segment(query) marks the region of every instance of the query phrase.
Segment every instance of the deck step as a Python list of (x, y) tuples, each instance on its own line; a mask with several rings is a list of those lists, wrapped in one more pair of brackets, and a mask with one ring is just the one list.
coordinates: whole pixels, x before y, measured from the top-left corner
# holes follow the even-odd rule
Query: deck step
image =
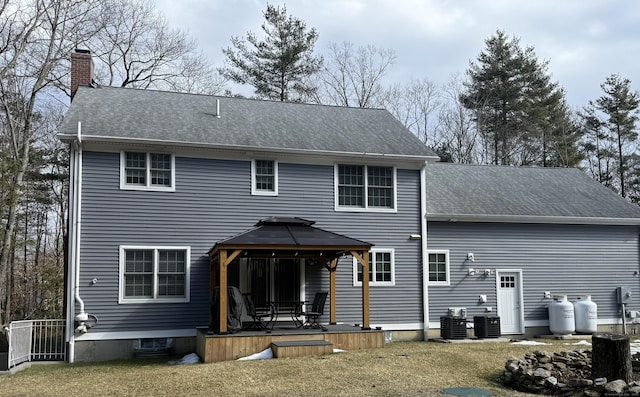
[(275, 358), (295, 357), (299, 357), (313, 355), (321, 355), (333, 353), (333, 344), (324, 340), (296, 340), (294, 341), (277, 341), (270, 344)]

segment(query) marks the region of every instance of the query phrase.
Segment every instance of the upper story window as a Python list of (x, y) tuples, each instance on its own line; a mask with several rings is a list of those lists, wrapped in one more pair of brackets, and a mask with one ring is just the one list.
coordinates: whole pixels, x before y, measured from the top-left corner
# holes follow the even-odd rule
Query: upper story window
[(449, 252), (446, 250), (440, 251), (430, 250), (428, 253), (428, 265), (429, 271), (428, 275), (429, 285), (450, 285), (449, 260)]
[(136, 190), (150, 190), (175, 191), (175, 160), (173, 154), (157, 153), (133, 152), (121, 152), (121, 189)]
[(190, 253), (189, 247), (157, 247), (135, 246), (120, 246), (120, 288), (119, 303), (157, 302), (189, 302), (189, 275)]
[(359, 211), (385, 211), (392, 212), (396, 210), (396, 172), (395, 167), (352, 165), (344, 165), (340, 164), (335, 166), (336, 204), (336, 210)]
[[(395, 268), (394, 249), (387, 249), (377, 248), (371, 250), (369, 254), (369, 284), (372, 286), (391, 286), (395, 284)], [(354, 286), (361, 286), (363, 279), (363, 272), (362, 265), (353, 257), (354, 275)]]
[(251, 191), (253, 195), (267, 195), (276, 196), (278, 193), (278, 162), (271, 160), (252, 160), (251, 167), (251, 176), (252, 184)]

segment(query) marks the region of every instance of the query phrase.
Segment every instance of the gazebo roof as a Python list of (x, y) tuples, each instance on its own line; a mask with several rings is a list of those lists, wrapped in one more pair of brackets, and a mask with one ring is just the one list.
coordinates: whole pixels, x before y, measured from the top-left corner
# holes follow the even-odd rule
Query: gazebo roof
[(321, 229), (313, 226), (316, 222), (299, 218), (279, 217), (272, 217), (260, 221), (255, 224), (255, 228), (218, 242), (214, 246), (210, 251), (211, 256), (220, 250), (225, 249), (244, 250), (243, 256), (247, 257), (268, 256), (279, 256), (322, 257), (333, 258), (348, 254), (352, 251), (369, 250), (373, 244)]

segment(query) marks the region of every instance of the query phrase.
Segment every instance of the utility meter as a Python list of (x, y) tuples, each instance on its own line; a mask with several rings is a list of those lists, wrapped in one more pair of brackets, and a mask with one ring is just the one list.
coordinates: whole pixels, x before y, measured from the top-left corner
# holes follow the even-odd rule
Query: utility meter
[(622, 287), (617, 287), (617, 303), (620, 304), (627, 304), (631, 303), (632, 297), (631, 287), (624, 287), (620, 286)]

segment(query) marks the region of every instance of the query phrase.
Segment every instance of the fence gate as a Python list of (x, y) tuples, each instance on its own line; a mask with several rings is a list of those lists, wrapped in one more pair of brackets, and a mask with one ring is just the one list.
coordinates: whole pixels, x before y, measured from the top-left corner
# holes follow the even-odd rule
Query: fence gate
[(19, 321), (11, 322), (9, 326), (9, 336), (8, 367), (11, 368), (26, 361), (64, 361), (66, 358), (66, 346), (64, 338), (65, 334), (65, 320), (25, 320)]

